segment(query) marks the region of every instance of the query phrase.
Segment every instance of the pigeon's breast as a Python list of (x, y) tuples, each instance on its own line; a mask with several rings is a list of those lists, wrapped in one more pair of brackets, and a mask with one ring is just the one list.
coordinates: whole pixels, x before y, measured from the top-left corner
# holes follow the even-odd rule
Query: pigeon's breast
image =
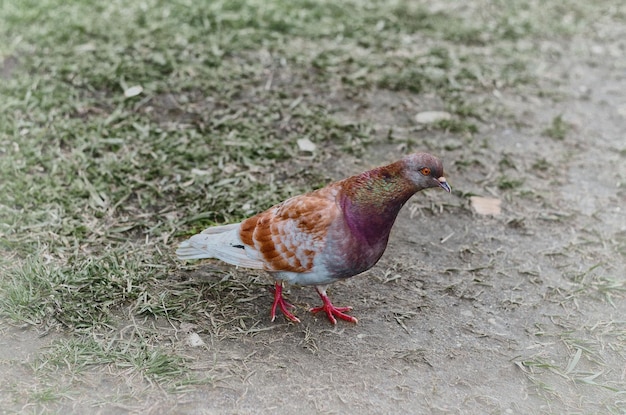
[(386, 239), (380, 241), (377, 245), (373, 246), (349, 233), (331, 228), (322, 251), (315, 255), (311, 269), (306, 272), (295, 272), (281, 271), (273, 273), (276, 278), (300, 285), (321, 285), (330, 284), (340, 279), (348, 278), (359, 274), (369, 269), (377, 263), (384, 251), (387, 243)]
[(375, 265), (383, 254), (387, 244), (388, 239), (388, 235), (382, 235), (379, 239), (374, 241), (366, 238), (362, 235), (348, 231), (346, 225), (330, 230), (325, 248), (319, 259), (323, 264), (327, 271), (333, 278), (338, 279), (347, 278), (361, 273), (369, 269)]

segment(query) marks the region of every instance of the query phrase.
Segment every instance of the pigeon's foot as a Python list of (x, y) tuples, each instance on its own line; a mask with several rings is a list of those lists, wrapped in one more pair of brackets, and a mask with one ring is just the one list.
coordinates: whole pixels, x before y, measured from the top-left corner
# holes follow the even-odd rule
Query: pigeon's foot
[(358, 321), (355, 317), (345, 314), (345, 312), (352, 310), (352, 307), (335, 307), (330, 300), (326, 293), (325, 287), (317, 286), (316, 289), (321, 298), (323, 302), (323, 306), (311, 308), (310, 310), (313, 314), (322, 311), (324, 311), (332, 324), (338, 323), (335, 317), (353, 323), (358, 323)]
[(270, 315), (271, 317), (271, 321), (274, 321), (276, 316), (276, 307), (280, 308), (285, 317), (294, 322), (300, 323), (300, 320), (293, 314), (289, 310), (289, 308), (295, 308), (295, 306), (291, 304), (284, 299), (282, 295), (283, 285), (282, 287), (282, 282), (276, 282), (275, 285), (274, 297), (274, 301), (272, 306)]

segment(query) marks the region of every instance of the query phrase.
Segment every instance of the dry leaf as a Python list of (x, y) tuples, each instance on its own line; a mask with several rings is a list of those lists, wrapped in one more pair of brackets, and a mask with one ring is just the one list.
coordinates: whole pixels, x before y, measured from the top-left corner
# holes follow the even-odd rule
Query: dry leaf
[(488, 198), (476, 196), (471, 196), (470, 201), (471, 205), (475, 212), (481, 215), (493, 215), (495, 216), (501, 214), (501, 200), (494, 198)]

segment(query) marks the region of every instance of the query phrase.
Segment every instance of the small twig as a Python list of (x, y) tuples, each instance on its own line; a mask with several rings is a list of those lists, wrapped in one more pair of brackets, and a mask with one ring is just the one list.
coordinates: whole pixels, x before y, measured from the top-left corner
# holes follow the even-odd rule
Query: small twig
[(442, 239), (441, 239), (440, 243), (443, 244), (455, 234), (455, 232), (451, 232), (451, 233)]

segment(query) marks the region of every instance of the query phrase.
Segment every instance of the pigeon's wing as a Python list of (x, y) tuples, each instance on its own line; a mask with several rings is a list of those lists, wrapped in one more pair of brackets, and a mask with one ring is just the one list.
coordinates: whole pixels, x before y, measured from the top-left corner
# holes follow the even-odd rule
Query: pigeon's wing
[(341, 214), (340, 208), (336, 202), (337, 188), (331, 186), (307, 194), (291, 198), (261, 213), (242, 222), (240, 230), (240, 237), (243, 243), (255, 250), (258, 259), (265, 262), (265, 269), (269, 271), (281, 271), (302, 273), (312, 270), (315, 257), (322, 251), (325, 245), (328, 229), (331, 225)]

